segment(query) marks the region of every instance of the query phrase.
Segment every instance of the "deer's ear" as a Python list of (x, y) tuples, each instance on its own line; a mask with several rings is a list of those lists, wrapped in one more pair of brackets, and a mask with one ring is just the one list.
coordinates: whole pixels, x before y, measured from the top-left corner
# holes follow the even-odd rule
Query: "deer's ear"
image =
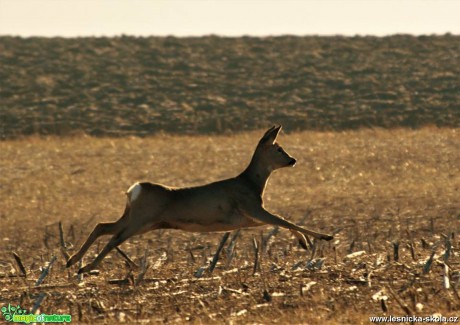
[(268, 130), (267, 130), (263, 137), (260, 139), (259, 144), (274, 144), (279, 133), (282, 127), (281, 125), (277, 126), (276, 127), (275, 125)]

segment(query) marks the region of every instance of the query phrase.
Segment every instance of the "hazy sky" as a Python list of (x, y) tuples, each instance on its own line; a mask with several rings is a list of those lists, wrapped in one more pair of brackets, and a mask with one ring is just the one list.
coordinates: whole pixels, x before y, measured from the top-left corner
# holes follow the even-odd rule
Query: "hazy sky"
[(0, 0), (0, 35), (41, 36), (109, 36), (125, 34), (130, 35), (158, 35), (193, 36), (213, 34), (228, 36), (255, 35), (259, 36), (289, 34), (302, 35), (312, 34), (327, 35), (385, 35), (399, 33), (418, 34), (460, 34), (460, 0), (327, 0), (319, 1), (307, 0), (301, 1), (261, 0), (110, 0)]

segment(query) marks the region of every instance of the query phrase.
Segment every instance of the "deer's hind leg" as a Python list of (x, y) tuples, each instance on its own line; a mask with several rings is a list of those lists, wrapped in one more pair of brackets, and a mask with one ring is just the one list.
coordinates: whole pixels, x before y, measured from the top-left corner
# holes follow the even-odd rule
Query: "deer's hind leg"
[(100, 236), (112, 234), (112, 235), (122, 230), (126, 223), (127, 215), (127, 208), (124, 214), (118, 221), (111, 223), (101, 223), (97, 224), (77, 253), (74, 254), (67, 262), (66, 266), (67, 268), (73, 265), (79, 261), (84, 255), (90, 247)]
[[(131, 237), (136, 234), (142, 233), (143, 228), (139, 227), (134, 227), (133, 224), (127, 224), (123, 229), (113, 236), (107, 244), (96, 257), (92, 262), (79, 270), (77, 274), (88, 272), (96, 268), (109, 252), (116, 247)], [(151, 230), (158, 227), (151, 227)]]

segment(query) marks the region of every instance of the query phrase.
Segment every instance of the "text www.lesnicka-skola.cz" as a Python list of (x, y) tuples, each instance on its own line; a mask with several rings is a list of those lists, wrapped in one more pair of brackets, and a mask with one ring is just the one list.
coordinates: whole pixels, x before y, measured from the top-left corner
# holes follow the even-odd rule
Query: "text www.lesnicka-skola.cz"
[(369, 318), (370, 322), (375, 323), (399, 323), (399, 322), (403, 323), (407, 322), (418, 323), (459, 323), (460, 319), (459, 317), (455, 316), (448, 317), (439, 315), (439, 316), (435, 315), (427, 316), (393, 316), (370, 316)]

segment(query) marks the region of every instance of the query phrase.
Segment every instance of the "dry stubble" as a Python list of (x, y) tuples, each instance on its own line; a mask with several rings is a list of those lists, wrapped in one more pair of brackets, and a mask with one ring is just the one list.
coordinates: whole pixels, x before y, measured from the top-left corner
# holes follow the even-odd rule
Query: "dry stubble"
[[(453, 248), (449, 259), (451, 287), (459, 288), (460, 171), (460, 138), (457, 129), (424, 128), (420, 130), (366, 130), (336, 133), (305, 132), (281, 135), (280, 142), (290, 154), (298, 159), (298, 167), (276, 171), (270, 180), (265, 199), (267, 208), (298, 223), (323, 232), (337, 232), (335, 242), (317, 244), (313, 262), (325, 258), (319, 269), (304, 267), (314, 253), (300, 250), (289, 232), (282, 230), (270, 241), (258, 274), (252, 276), (252, 236), (260, 241), (273, 228), (267, 227), (244, 231), (237, 242), (236, 253), (226, 273), (224, 256), (211, 278), (195, 279), (193, 272), (207, 263), (218, 243), (221, 234), (194, 234), (175, 231), (159, 231), (136, 237), (121, 246), (138, 263), (148, 247), (150, 267), (140, 286), (108, 284), (108, 279), (123, 279), (129, 272), (119, 254), (111, 253), (101, 265), (100, 275), (87, 277), (78, 285), (73, 269), (69, 272), (64, 269), (65, 261), (59, 250), (59, 236), (57, 222), (62, 221), (71, 254), (97, 223), (118, 218), (125, 204), (124, 192), (135, 180), (148, 180), (175, 186), (193, 186), (232, 176), (241, 171), (249, 160), (261, 131), (229, 136), (157, 136), (149, 138), (32, 138), (0, 142), (1, 159), (0, 188), (0, 261), (1, 303), (20, 303), (23, 308), (31, 308), (36, 292), (47, 292), (40, 311), (48, 313), (70, 313), (75, 321), (93, 322), (149, 319), (155, 321), (191, 320), (196, 323), (208, 323), (213, 321), (258, 322), (295, 322), (322, 323), (325, 319), (333, 323), (368, 322), (368, 315), (383, 315), (380, 302), (371, 297), (382, 288), (387, 296), (388, 314), (402, 315), (403, 311), (385, 287), (391, 287), (419, 316), (439, 312), (446, 315), (459, 315), (459, 298), (453, 289), (443, 288), (443, 258), (447, 237)], [(33, 287), (43, 265), (54, 255), (59, 256), (42, 289)], [(8, 276), (16, 273), (12, 250), (20, 256), (28, 273), (27, 280)], [(433, 251), (437, 254), (428, 274), (422, 272), (427, 259)], [(85, 257), (86, 263), (101, 247), (105, 237)], [(364, 254), (353, 259), (345, 259), (346, 254), (364, 250)], [(394, 261), (393, 250), (395, 242), (399, 243), (399, 261)], [(271, 295), (271, 302), (264, 300), (264, 289)], [(425, 307), (419, 313), (414, 306), (419, 302)], [(411, 256), (409, 245), (415, 247), (415, 260)]]

